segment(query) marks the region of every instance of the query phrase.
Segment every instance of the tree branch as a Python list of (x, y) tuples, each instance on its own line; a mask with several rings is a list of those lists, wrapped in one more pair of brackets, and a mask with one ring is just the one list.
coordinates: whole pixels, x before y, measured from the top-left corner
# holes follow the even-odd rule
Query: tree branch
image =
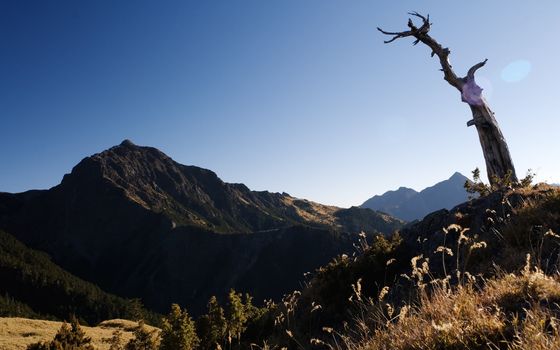
[(422, 19), (424, 24), (427, 23), (429, 23), (429, 14), (425, 17), (417, 12), (416, 11), (413, 11), (408, 13), (408, 14), (411, 15), (418, 17)]
[(377, 30), (386, 35), (392, 35), (394, 36), (392, 39), (384, 41), (385, 44), (390, 43), (400, 38), (411, 36), (413, 35), (412, 31), (398, 32), (389, 32), (385, 31), (378, 27), (377, 26)]
[(474, 79), (474, 75), (476, 71), (484, 66), (488, 60), (489, 59), (485, 59), (485, 60), (478, 63), (474, 65), (469, 69), (466, 77), (464, 78), (468, 81), (473, 81)]
[(412, 44), (415, 45), (421, 42), (428, 46), (432, 51), (431, 56), (436, 55), (439, 59), (442, 68), (441, 70), (444, 74), (444, 79), (451, 85), (461, 91), (465, 82), (455, 74), (449, 61), (450, 50), (445, 48), (428, 34), (430, 29), (429, 15), (424, 16), (416, 12), (409, 12), (410, 15), (420, 18), (423, 24), (418, 28), (409, 17), (408, 24), (410, 30), (401, 32), (389, 32), (385, 31), (380, 28), (377, 28), (382, 34), (394, 36), (389, 40), (383, 42), (390, 43), (401, 38), (412, 36), (416, 39)]

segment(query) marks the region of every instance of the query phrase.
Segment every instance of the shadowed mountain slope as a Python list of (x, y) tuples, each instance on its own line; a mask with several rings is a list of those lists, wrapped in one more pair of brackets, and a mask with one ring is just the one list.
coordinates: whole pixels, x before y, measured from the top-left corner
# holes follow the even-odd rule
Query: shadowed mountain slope
[(73, 315), (90, 324), (94, 324), (107, 319), (120, 318), (127, 318), (132, 319), (141, 317), (149, 322), (159, 322), (157, 315), (146, 312), (137, 302), (117, 297), (104, 292), (98, 286), (75, 277), (52, 262), (47, 254), (30, 249), (7, 233), (0, 230), (0, 316), (16, 316), (67, 319)]
[(292, 197), (287, 194), (250, 191), (245, 185), (225, 183), (209, 170), (177, 163), (155, 148), (137, 146), (127, 140), (119, 145), (84, 159), (56, 186), (48, 190), (26, 192), (18, 194), (0, 193), (0, 226), (31, 247), (46, 251), (55, 262), (76, 275), (96, 283), (106, 290), (127, 297), (141, 297), (148, 306), (164, 312), (171, 302), (178, 302), (189, 307), (195, 313), (200, 312), (212, 294), (222, 295), (231, 287), (253, 293), (257, 300), (279, 296), (299, 285), (303, 273), (324, 264), (337, 254), (351, 251), (354, 240), (353, 235), (360, 231), (389, 234), (402, 226), (402, 222), (385, 214), (358, 208), (342, 209)]

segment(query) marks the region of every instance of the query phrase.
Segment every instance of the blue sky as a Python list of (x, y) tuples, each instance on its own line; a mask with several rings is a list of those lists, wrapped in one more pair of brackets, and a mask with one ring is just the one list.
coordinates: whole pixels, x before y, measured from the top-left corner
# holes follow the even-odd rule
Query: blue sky
[(558, 147), (560, 80), (557, 15), (560, 8), (558, 1), (471, 1), (467, 2), (417, 1), (252, 0), (166, 1), (5, 1), (0, 1), (0, 191), (14, 192), (54, 186), (84, 157), (129, 139), (138, 144), (157, 147), (179, 162), (212, 169), (226, 182), (241, 182), (256, 190), (284, 191), (298, 197), (341, 206), (358, 205), (368, 197), (402, 185), (420, 189), (450, 176), (455, 170), (466, 174), (484, 163), (475, 129), (465, 127), (471, 113), (456, 91), (443, 80), (436, 60), (430, 57), (428, 49), (404, 39), (385, 46), (376, 25), (389, 30), (406, 30), (407, 12), (414, 10), (432, 15), (432, 36), (451, 49), (451, 60), (458, 74), (464, 74), (471, 65), (487, 57), (488, 65), (477, 74), (510, 147), (518, 174), (533, 168), (541, 181), (560, 182)]

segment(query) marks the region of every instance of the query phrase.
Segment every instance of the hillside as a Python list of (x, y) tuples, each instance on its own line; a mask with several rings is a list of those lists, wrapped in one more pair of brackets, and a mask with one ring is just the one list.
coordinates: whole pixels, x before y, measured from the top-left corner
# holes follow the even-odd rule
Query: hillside
[[(547, 349), (557, 349), (560, 342), (559, 329), (557, 325), (560, 279), (557, 268), (560, 259), (560, 189), (547, 185), (539, 185), (529, 188), (517, 188), (498, 191), (447, 210), (435, 211), (421, 221), (404, 228), (391, 238), (363, 239), (359, 254), (353, 258), (340, 257), (316, 271), (306, 288), (289, 298), (290, 337), (276, 333), (276, 344), (288, 345), (311, 343), (343, 344), (341, 348), (358, 349)], [(286, 314), (287, 310), (281, 307), (280, 313)]]
[(47, 252), (58, 265), (112, 293), (129, 298), (140, 298), (150, 308), (164, 312), (173, 301), (187, 306), (195, 314), (201, 312), (211, 295), (224, 295), (230, 287), (251, 292), (257, 300), (275, 297), (300, 286), (303, 274), (327, 262), (334, 256), (351, 251), (357, 232), (389, 234), (402, 226), (402, 221), (368, 209), (342, 209), (292, 197), (287, 194), (251, 191), (245, 185), (224, 183), (210, 170), (179, 164), (155, 148), (137, 146), (128, 140), (119, 145), (84, 159), (67, 174), (59, 185), (47, 190), (26, 192), (18, 194), (0, 193), (0, 227), (30, 247)]
[[(220, 234), (203, 231), (198, 233), (196, 243), (180, 227), (174, 232), (183, 237), (185, 246), (195, 244), (201, 255), (211, 243), (221, 242), (222, 248), (217, 254), (221, 256), (240, 249), (244, 238), (250, 237), (262, 244), (255, 259), (263, 261), (259, 266), (269, 268), (286, 257), (277, 253), (295, 248), (291, 266), (276, 264), (277, 268), (265, 271), (274, 278), (258, 281), (272, 289), (281, 288), (290, 281), (282, 279), (284, 268), (291, 269), (301, 265), (297, 260), (308, 258), (316, 246), (328, 252), (330, 243), (348, 241), (348, 251), (314, 271), (305, 284), (256, 312), (249, 321), (235, 349), (248, 349), (260, 344), (275, 347), (310, 349), (320, 348), (409, 350), (416, 349), (556, 349), (560, 341), (558, 324), (560, 295), (560, 276), (557, 270), (560, 247), (560, 190), (553, 186), (540, 185), (499, 190), (449, 209), (439, 210), (389, 236), (359, 235), (359, 244), (349, 247), (355, 236), (339, 234), (328, 240), (329, 230), (320, 234), (316, 228), (302, 226), (276, 231), (282, 242), (297, 241), (281, 249), (275, 247), (263, 248), (270, 236), (265, 232), (250, 234)], [(219, 262), (229, 266), (237, 266), (233, 275), (237, 274), (242, 261), (216, 258)], [(197, 333), (204, 334), (204, 325), (207, 315), (197, 320)], [(195, 264), (201, 258), (192, 250), (188, 264)], [(16, 332), (19, 336), (5, 342), (19, 341), (29, 333)], [(229, 271), (227, 276), (213, 275), (216, 281), (233, 276)], [(229, 345), (224, 337), (221, 342), (222, 348)], [(265, 272), (256, 270), (255, 275), (264, 276)], [(247, 258), (253, 257), (253, 252), (246, 252)]]
[(150, 322), (159, 322), (158, 317), (154, 314), (148, 312), (136, 301), (128, 300), (106, 293), (97, 286), (76, 277), (54, 264), (46, 254), (30, 249), (5, 232), (0, 231), (0, 316), (18, 316), (40, 318), (68, 319), (73, 315), (90, 324), (95, 324), (103, 320), (115, 318), (126, 318), (130, 319), (143, 318)]
[(440, 182), (419, 192), (407, 187), (401, 187), (396, 190), (387, 192), (381, 195), (374, 196), (363, 203), (360, 207), (384, 212), (401, 219), (407, 221), (419, 220), (431, 212), (441, 209), (449, 209), (468, 200), (468, 194), (464, 187), (465, 182), (470, 180), (460, 173), (456, 172), (448, 179)]
[[(60, 328), (63, 323), (56, 321), (38, 320), (14, 317), (12, 318), (0, 317), (0, 345), (2, 350), (23, 350), (27, 348), (27, 345), (41, 341), (50, 341)], [(98, 350), (109, 350), (110, 345), (109, 342), (115, 331), (120, 331), (125, 342), (132, 338), (132, 333), (137, 324), (129, 320), (116, 319), (104, 321), (95, 327), (81, 326), (86, 335), (92, 339), (92, 344)], [(147, 326), (151, 330), (157, 330), (156, 328)]]

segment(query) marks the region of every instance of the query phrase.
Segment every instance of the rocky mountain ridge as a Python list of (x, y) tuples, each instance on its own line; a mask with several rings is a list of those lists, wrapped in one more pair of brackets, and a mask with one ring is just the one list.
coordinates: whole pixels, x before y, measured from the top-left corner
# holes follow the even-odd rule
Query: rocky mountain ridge
[[(82, 186), (93, 185), (101, 178), (122, 191), (126, 198), (155, 213), (162, 213), (173, 221), (173, 225), (201, 227), (219, 233), (246, 233), (285, 227), (297, 224), (306, 224), (314, 226), (336, 227), (343, 230), (347, 229), (339, 218), (345, 210), (337, 207), (324, 205), (307, 200), (295, 198), (286, 193), (273, 193), (266, 191), (252, 191), (244, 185), (225, 183), (212, 171), (194, 166), (188, 166), (177, 163), (156, 148), (139, 146), (126, 139), (119, 145), (84, 159), (63, 180), (60, 186)], [(389, 225), (399, 222), (386, 214), (366, 212), (372, 217), (376, 216), (378, 225), (385, 222)]]

